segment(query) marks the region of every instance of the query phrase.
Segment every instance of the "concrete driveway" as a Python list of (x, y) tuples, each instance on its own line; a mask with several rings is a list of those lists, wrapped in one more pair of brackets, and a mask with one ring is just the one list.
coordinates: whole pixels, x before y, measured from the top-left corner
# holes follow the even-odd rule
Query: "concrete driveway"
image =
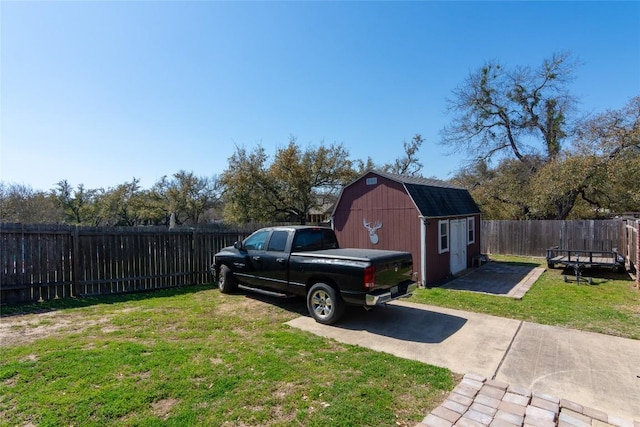
[(339, 325), (329, 326), (316, 323), (312, 318), (304, 316), (288, 322), (290, 326), (350, 344), (357, 345), (446, 368), (461, 374), (472, 373), (534, 391), (553, 395), (630, 420), (640, 420), (640, 341), (609, 336), (449, 309), (397, 301), (369, 312), (357, 309), (348, 311)]

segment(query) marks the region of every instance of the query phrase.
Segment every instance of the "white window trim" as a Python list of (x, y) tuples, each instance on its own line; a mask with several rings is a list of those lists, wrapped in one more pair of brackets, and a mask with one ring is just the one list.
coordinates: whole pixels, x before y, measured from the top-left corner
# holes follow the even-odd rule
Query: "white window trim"
[[(450, 231), (449, 220), (439, 220), (438, 223), (438, 253), (440, 254), (444, 253), (449, 252), (450, 242)], [(447, 247), (443, 249), (442, 246), (442, 236), (443, 238), (442, 229), (442, 224), (446, 225), (446, 239)]]
[[(476, 243), (475, 242), (476, 233), (475, 226), (475, 218), (473, 217), (468, 217), (467, 220), (467, 238), (468, 242), (467, 243), (468, 245)], [(469, 235), (471, 231), (473, 234), (473, 238), (469, 240)]]

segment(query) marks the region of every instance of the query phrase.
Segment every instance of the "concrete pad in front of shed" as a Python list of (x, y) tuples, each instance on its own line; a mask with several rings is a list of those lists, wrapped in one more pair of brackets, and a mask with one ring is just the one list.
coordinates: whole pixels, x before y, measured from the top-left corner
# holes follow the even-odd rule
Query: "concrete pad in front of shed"
[(459, 277), (442, 285), (441, 288), (478, 292), (521, 299), (545, 270), (545, 269), (534, 264), (528, 265), (523, 265), (506, 262), (493, 261), (476, 268), (467, 271)]
[(288, 325), (345, 343), (356, 345), (391, 354), (401, 357), (447, 368), (461, 374), (472, 372), (491, 378), (496, 372), (518, 329), (520, 321), (401, 301), (396, 301), (367, 312), (356, 307), (350, 308), (338, 324), (330, 326), (319, 324), (310, 317), (303, 316), (286, 323)]
[(567, 399), (585, 406), (630, 419), (640, 419), (640, 341), (557, 327), (524, 322), (496, 376), (497, 380)]

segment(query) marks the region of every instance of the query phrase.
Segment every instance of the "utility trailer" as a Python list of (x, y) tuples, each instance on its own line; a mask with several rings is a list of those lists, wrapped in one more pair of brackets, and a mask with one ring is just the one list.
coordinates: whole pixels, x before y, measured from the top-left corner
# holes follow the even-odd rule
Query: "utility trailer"
[(579, 250), (560, 249), (559, 247), (548, 248), (546, 258), (548, 267), (553, 269), (558, 264), (574, 269), (577, 281), (579, 282), (582, 272), (585, 268), (598, 267), (607, 267), (619, 272), (625, 272), (625, 260), (624, 256), (618, 253), (616, 247), (611, 251), (601, 251)]

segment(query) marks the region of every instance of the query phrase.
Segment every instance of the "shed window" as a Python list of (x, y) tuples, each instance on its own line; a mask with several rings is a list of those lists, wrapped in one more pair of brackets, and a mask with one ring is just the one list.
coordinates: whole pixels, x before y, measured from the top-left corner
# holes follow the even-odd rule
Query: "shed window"
[(468, 244), (472, 244), (475, 243), (475, 218), (471, 217), (467, 217), (468, 231)]
[(439, 253), (449, 252), (449, 220), (440, 220), (439, 223)]
[(377, 183), (377, 177), (373, 177), (371, 178), (367, 178), (366, 181), (366, 185), (376, 185)]

